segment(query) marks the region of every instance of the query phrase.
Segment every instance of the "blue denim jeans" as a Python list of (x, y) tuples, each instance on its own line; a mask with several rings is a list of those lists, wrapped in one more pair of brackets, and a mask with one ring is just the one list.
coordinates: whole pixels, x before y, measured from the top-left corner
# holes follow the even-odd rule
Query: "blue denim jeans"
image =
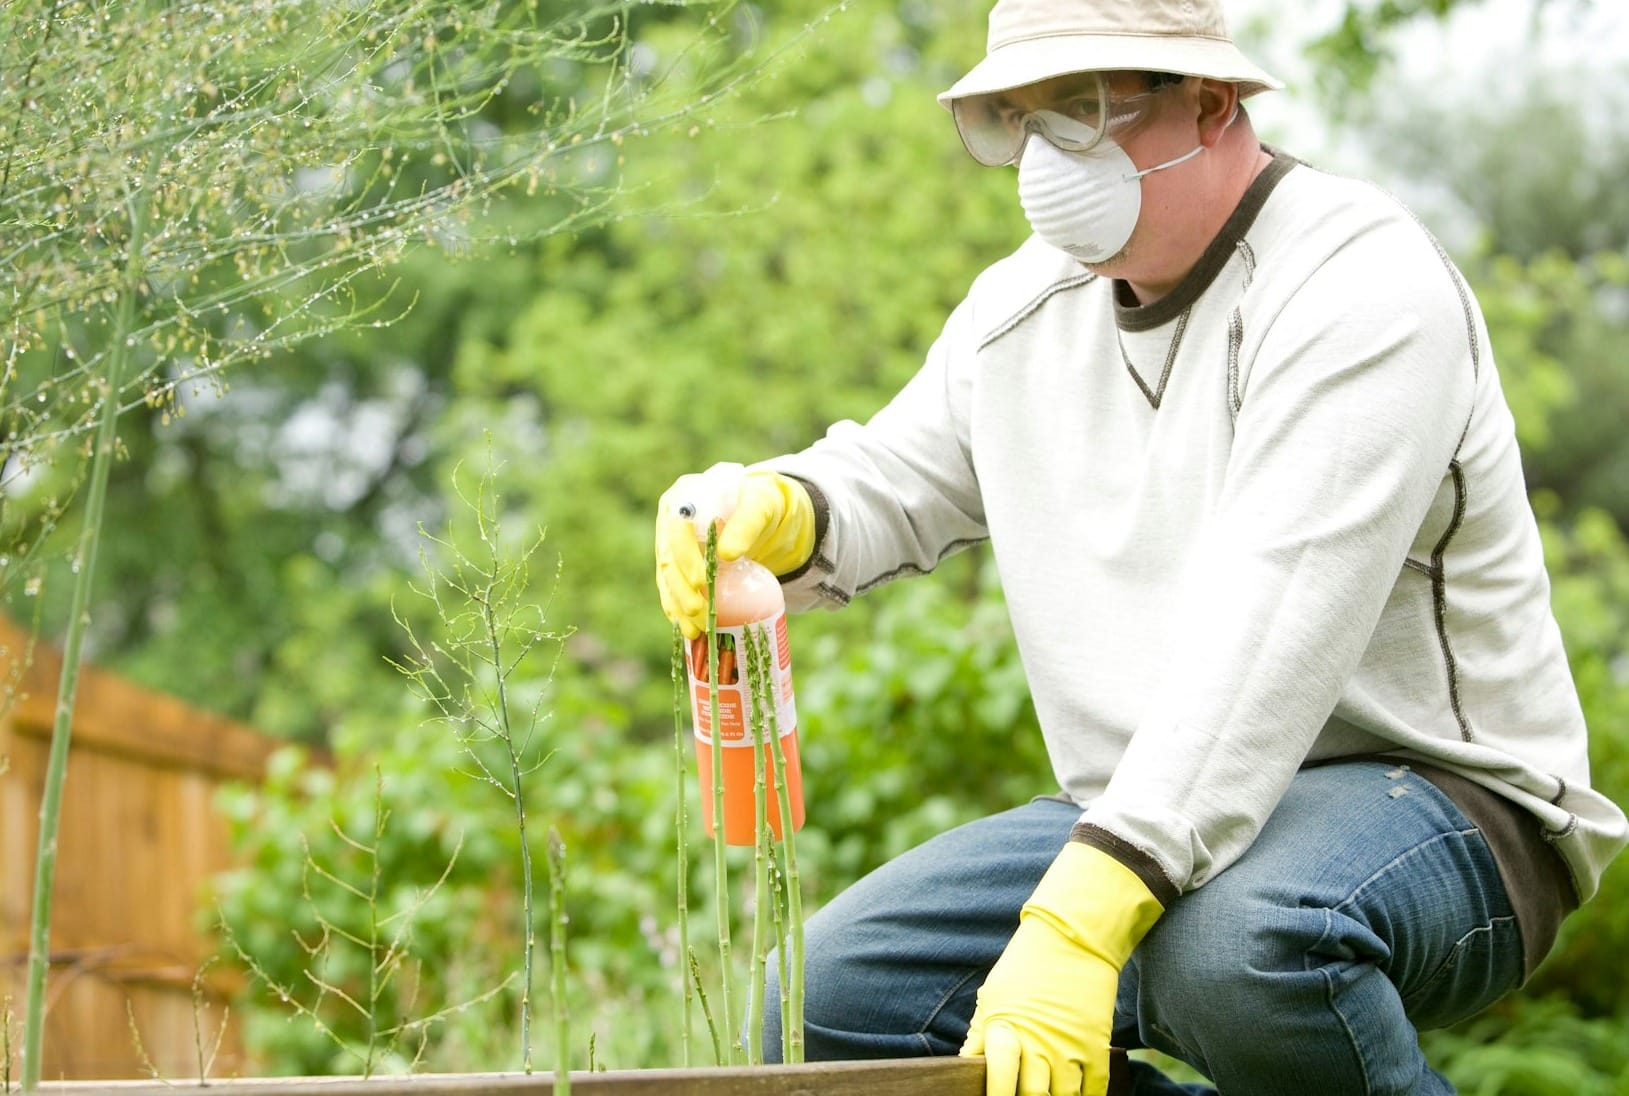
[[(1178, 1085), (1145, 1062), (1133, 1062), (1134, 1091), (1145, 1096), (1220, 1092), (1224, 1096), (1278, 1096), (1453, 1093), (1452, 1085), (1426, 1063), (1415, 1033), (1470, 1017), (1521, 982), (1523, 944), (1496, 865), (1481, 834), (1440, 790), (1414, 773), (1386, 763), (1365, 761), (1318, 766), (1300, 772), (1247, 855), (1204, 886), (1177, 899), (1138, 947), (1121, 975), (1113, 1039), (1123, 1048), (1151, 1047), (1189, 1063), (1217, 1086)], [(946, 832), (865, 876), (806, 923), (806, 1055), (811, 1060), (954, 1054), (963, 1042), (983, 979), (1015, 930), (1020, 908), (1064, 842), (1080, 811), (1070, 804), (1045, 798)], [(779, 1017), (772, 1008), (763, 1039), (769, 1061), (780, 1057)]]

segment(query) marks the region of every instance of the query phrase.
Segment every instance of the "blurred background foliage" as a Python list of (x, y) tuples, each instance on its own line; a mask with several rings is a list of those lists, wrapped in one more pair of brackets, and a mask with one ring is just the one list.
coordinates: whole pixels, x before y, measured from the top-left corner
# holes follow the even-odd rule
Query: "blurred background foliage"
[[(412, 910), (411, 966), (391, 1015), (456, 1007), (393, 1064), (442, 1069), (516, 1068), (516, 840), (510, 804), (464, 772), (453, 736), (432, 724), (396, 669), (407, 647), (399, 617), (429, 635), (436, 614), (410, 591), (426, 540), (471, 518), (452, 486), (455, 468), (494, 468), (506, 525), (546, 531), (535, 595), (568, 638), (549, 690), (530, 809), (563, 834), (568, 852), (573, 1010), (581, 1057), (618, 1068), (676, 1064), (679, 1020), (672, 828), (677, 803), (669, 631), (653, 596), (649, 536), (653, 501), (675, 475), (724, 459), (750, 461), (809, 443), (835, 418), (864, 418), (908, 377), (974, 274), (1025, 236), (1010, 174), (974, 165), (933, 97), (982, 52), (986, 2), (768, 0), (722, 8), (713, 49), (762, 67), (728, 97), (695, 87), (687, 122), (597, 149), (610, 206), (576, 232), (555, 232), (557, 203), (494, 203), (479, 225), (495, 246), (414, 249), (357, 288), (404, 304), (395, 323), (313, 339), (232, 375), (229, 389), (182, 389), (179, 414), (140, 406), (124, 414), (89, 643), (98, 663), (290, 740), (263, 789), (238, 789), (225, 802), (246, 867), (223, 880), (220, 912), (240, 945), (286, 986), (311, 959), (293, 934), (368, 917), (353, 895), (311, 881), (310, 863), (357, 866), (343, 833), (368, 833), (387, 809), (380, 854), (385, 909)], [(1615, 355), (1629, 333), (1629, 129), (1592, 124), (1594, 108), (1621, 120), (1628, 81), (1579, 96), (1576, 81), (1538, 67), (1501, 76), (1510, 103), (1479, 87), (1412, 89), (1387, 54), (1397, 28), (1476, 8), (1476, 0), (1336, 4), (1333, 23), (1291, 28), (1278, 18), (1235, 20), (1247, 37), (1307, 56), (1336, 132), (1372, 146), (1375, 178), (1431, 185), (1420, 206), (1465, 229), (1448, 241), (1480, 296), (1523, 443), (1569, 654), (1591, 724), (1597, 784), (1629, 803), (1629, 378)], [(793, 638), (810, 825), (798, 841), (809, 910), (888, 857), (949, 826), (1053, 789), (992, 569), (977, 550), (949, 562), (934, 579), (888, 587), (843, 612), (796, 619)], [(1461, 1030), (1426, 1035), (1432, 1056), (1467, 1093), (1628, 1093), (1629, 1061), (1629, 866), (1616, 866), (1529, 987)], [(72, 466), (12, 487), (5, 531), (41, 545), (4, 584), (5, 612), (59, 635), (72, 563)], [(313, 1073), (353, 1068), (335, 1043), (256, 986), (238, 1008), (267, 1071)], [(705, 79), (678, 19), (636, 6), (625, 45), (629, 69)], [(500, 130), (527, 124), (521, 87), (486, 104), (484, 119)], [(1266, 138), (1301, 153), (1265, 98), (1253, 111)], [(691, 911), (712, 908), (701, 848), (693, 849)], [(566, 65), (549, 70), (565, 95), (593, 73)], [(335, 951), (328, 977), (356, 978), (358, 958)]]

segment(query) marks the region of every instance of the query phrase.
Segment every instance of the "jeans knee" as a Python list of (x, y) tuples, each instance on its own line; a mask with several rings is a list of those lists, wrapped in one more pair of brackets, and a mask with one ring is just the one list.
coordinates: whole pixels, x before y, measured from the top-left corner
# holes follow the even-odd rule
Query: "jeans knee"
[(1237, 941), (1208, 934), (1202, 937), (1184, 936), (1146, 938), (1134, 957), (1140, 1001), (1165, 1003), (1165, 1011), (1187, 1014), (1197, 1011), (1191, 1006), (1203, 1005), (1202, 1011), (1232, 1011), (1238, 997), (1244, 996), (1251, 981), (1249, 966)]
[(1310, 908), (1255, 910), (1249, 916), (1178, 918), (1156, 925), (1135, 955), (1139, 1008), (1143, 1023), (1172, 1036), (1186, 1031), (1184, 1042), (1214, 1044), (1233, 1038), (1258, 1038), (1269, 1032), (1277, 1021), (1287, 1021), (1309, 991), (1318, 993), (1326, 963), (1361, 963), (1364, 959), (1343, 940), (1344, 956), (1319, 956), (1330, 940), (1329, 911)]

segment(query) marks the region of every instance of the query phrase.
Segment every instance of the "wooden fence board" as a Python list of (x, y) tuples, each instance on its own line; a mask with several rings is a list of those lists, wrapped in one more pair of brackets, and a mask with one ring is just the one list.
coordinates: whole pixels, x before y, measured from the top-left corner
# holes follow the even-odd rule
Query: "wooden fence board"
[[(60, 831), (51, 934), (51, 968), (42, 1074), (45, 1078), (106, 1078), (196, 1074), (195, 1015), (212, 1042), (226, 982), (210, 977), (195, 996), (192, 980), (214, 950), (200, 920), (208, 879), (231, 865), (225, 823), (214, 810), (215, 793), (226, 780), (258, 780), (277, 741), (87, 665), (80, 674)], [(10, 998), (14, 1054), (20, 1045), (39, 809), (50, 745), (61, 656), (45, 644), (32, 645), (12, 624), (0, 619), (0, 755), (9, 767), (0, 777), (0, 1005)], [(243, 1068), (240, 1045), (230, 1030), (215, 1068), (224, 1073)]]

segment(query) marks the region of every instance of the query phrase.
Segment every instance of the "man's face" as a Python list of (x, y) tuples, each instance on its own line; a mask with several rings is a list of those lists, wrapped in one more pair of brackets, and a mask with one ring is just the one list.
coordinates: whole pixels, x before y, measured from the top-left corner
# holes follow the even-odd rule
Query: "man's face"
[[(1118, 72), (1102, 74), (1108, 105), (1103, 127), (1104, 137), (1117, 143), (1139, 171), (1180, 157), (1194, 148), (1197, 136), (1191, 125), (1184, 127), (1182, 106), (1193, 81), (1155, 83), (1146, 72)], [(1087, 266), (1104, 277), (1135, 277), (1138, 257), (1157, 249), (1173, 219), (1169, 214), (1187, 198), (1187, 188), (1181, 177), (1162, 171), (1141, 178), (1142, 200), (1138, 220), (1127, 243), (1117, 254)], [(1028, 85), (1009, 93), (1015, 105), (1032, 110), (1058, 108), (1044, 104), (1064, 104), (1082, 93), (1082, 84), (1094, 83), (1096, 74), (1076, 74)]]
[(1193, 154), (1215, 141), (1236, 110), (1236, 94), (1226, 82), (1164, 76), (1142, 72), (1073, 73), (987, 95), (955, 100), (951, 106), (964, 143), (978, 161), (991, 165), (1017, 163), (1030, 141), (1043, 141), (1068, 154), (1085, 154), (1110, 140), (1132, 161), (1125, 175), (1136, 181), (1139, 202), (1129, 236), (1118, 252), (1106, 259), (1087, 261), (1089, 270), (1139, 285), (1139, 295), (1165, 284), (1174, 272), (1191, 268), (1193, 240), (1214, 236), (1213, 215), (1205, 199), (1205, 160), (1193, 162)]

